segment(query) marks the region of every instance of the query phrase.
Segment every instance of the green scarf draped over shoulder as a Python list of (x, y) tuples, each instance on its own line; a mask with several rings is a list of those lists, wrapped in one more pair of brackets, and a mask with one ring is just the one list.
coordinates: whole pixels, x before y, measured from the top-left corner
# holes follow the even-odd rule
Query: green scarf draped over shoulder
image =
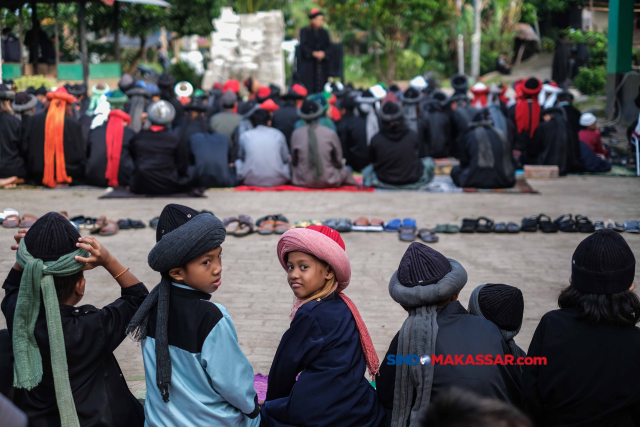
[(80, 248), (53, 261), (45, 262), (32, 256), (27, 250), (24, 238), (20, 243), (16, 258), (18, 263), (24, 270), (20, 284), (15, 311), (12, 337), (14, 358), (14, 387), (31, 390), (41, 382), (43, 373), (41, 355), (35, 337), (34, 332), (40, 308), (40, 292), (44, 303), (50, 348), (52, 369), (56, 398), (62, 427), (80, 427), (69, 380), (67, 360), (58, 299), (54, 283), (54, 276), (63, 277), (72, 275), (80, 271), (85, 267), (85, 263), (75, 260), (75, 256), (87, 257), (89, 252)]

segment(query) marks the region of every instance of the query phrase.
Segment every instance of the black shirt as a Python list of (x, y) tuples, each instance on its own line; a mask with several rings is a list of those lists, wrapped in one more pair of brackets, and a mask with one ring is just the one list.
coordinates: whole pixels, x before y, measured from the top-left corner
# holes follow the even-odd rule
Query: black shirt
[(382, 130), (371, 139), (371, 143), (369, 149), (369, 157), (376, 175), (381, 182), (393, 185), (403, 185), (417, 182), (422, 176), (424, 168), (419, 156), (419, 151), (420, 145), (417, 133), (405, 127), (404, 128), (395, 130)]
[[(85, 179), (88, 184), (103, 187), (108, 187), (108, 182), (105, 176), (107, 165), (106, 136), (106, 131), (108, 123), (106, 123), (94, 129), (89, 133), (87, 152), (87, 163), (85, 173)], [(128, 186), (134, 168), (133, 161), (129, 152), (130, 146), (130, 141), (135, 134), (128, 126), (124, 128), (118, 175), (118, 184), (121, 186)]]

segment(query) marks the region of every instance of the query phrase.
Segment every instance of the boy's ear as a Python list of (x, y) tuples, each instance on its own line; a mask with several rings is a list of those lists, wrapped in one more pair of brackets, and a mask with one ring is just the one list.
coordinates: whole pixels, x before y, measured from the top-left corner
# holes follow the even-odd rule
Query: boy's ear
[(169, 275), (174, 281), (178, 282), (182, 282), (184, 281), (183, 274), (183, 269), (180, 267), (173, 269), (169, 271)]
[(82, 298), (84, 296), (85, 290), (86, 280), (83, 276), (78, 282), (75, 287), (75, 291), (74, 291), (76, 295)]

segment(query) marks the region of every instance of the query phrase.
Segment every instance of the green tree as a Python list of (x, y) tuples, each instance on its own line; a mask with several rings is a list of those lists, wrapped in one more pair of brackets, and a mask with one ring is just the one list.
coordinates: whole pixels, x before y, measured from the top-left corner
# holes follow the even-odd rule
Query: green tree
[[(428, 32), (431, 27), (444, 22), (453, 17), (454, 11), (453, 3), (449, 1), (429, 0), (371, 0), (365, 4), (359, 0), (319, 0), (320, 6), (324, 8), (333, 27), (342, 29), (355, 28), (368, 32), (377, 49), (375, 51), (375, 63), (377, 72), (380, 78), (388, 84), (394, 80), (396, 72), (397, 53), (405, 48), (413, 35), (420, 32)], [(386, 69), (383, 68), (380, 58), (381, 51), (386, 59)]]
[(212, 20), (219, 16), (219, 8), (227, 3), (222, 0), (169, 0), (171, 6), (167, 11), (167, 27), (170, 31), (174, 31), (179, 37), (196, 34), (202, 36), (208, 36), (213, 30)]

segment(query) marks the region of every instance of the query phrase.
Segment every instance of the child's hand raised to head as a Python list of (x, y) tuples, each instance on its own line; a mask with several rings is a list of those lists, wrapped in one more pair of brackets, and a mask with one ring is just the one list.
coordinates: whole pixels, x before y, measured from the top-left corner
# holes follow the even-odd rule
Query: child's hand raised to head
[(80, 248), (87, 250), (89, 253), (88, 257), (75, 256), (76, 260), (87, 264), (84, 269), (85, 271), (93, 269), (96, 267), (101, 266), (107, 268), (110, 263), (117, 262), (107, 249), (93, 237), (81, 237), (76, 245)]
[(18, 250), (21, 240), (25, 237), (28, 230), (26, 229), (19, 229), (18, 234), (14, 235), (14, 239), (16, 243), (16, 244), (11, 246), (11, 250)]

